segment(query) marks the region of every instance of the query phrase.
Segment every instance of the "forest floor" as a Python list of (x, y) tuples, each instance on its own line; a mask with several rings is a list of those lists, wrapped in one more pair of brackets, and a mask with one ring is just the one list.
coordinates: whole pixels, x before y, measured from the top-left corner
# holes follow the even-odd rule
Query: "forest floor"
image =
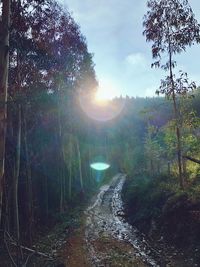
[(188, 259), (184, 259), (183, 255), (181, 254), (173, 248), (171, 250), (162, 244), (153, 246), (146, 237), (135, 228), (129, 225), (124, 219), (123, 206), (121, 198), (121, 192), (123, 184), (125, 180), (125, 175), (119, 174), (114, 177), (109, 185), (102, 186), (96, 198), (92, 202), (85, 212), (80, 228), (75, 229), (64, 246), (61, 252), (61, 257), (63, 259), (63, 266), (70, 267), (125, 267), (145, 267), (149, 266), (172, 267), (187, 267), (196, 266)]

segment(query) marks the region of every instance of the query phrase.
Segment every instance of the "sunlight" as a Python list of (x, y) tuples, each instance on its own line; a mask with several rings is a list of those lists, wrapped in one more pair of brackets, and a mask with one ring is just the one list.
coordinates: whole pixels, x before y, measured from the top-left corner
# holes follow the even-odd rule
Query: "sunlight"
[(99, 87), (96, 93), (95, 97), (95, 101), (100, 104), (102, 104), (106, 103), (114, 97), (108, 89), (103, 87)]
[(104, 104), (113, 99), (117, 96), (119, 95), (119, 89), (118, 91), (116, 87), (113, 83), (103, 80), (105, 81), (101, 81), (100, 85), (97, 90), (95, 97), (95, 99), (96, 103), (100, 104)]
[[(92, 97), (90, 97), (91, 95), (80, 94), (79, 97), (79, 103), (81, 108), (87, 116), (95, 120), (104, 122), (116, 118), (122, 111), (124, 107), (125, 101), (119, 101), (114, 98), (118, 95), (115, 94), (116, 90), (112, 89), (112, 87), (101, 87), (101, 89), (99, 88)], [(106, 90), (105, 88), (109, 88), (109, 91), (108, 89)]]

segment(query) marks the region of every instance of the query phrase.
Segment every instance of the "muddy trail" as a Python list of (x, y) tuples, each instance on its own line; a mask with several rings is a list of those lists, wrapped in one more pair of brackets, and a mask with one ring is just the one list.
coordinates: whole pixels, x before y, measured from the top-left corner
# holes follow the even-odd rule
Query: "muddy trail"
[(134, 266), (134, 267), (157, 266), (187, 267), (196, 266), (190, 259), (188, 260), (183, 259), (183, 255), (177, 252), (174, 248), (170, 248), (161, 243), (154, 246), (149, 242), (147, 238), (134, 227), (127, 223), (124, 216), (123, 205), (121, 197), (121, 191), (126, 178), (124, 174), (117, 174), (112, 180), (109, 185), (102, 186), (96, 200), (88, 208), (85, 212), (86, 216), (85, 238), (86, 246), (89, 255), (89, 259), (91, 266), (98, 267), (116, 267), (121, 266), (125, 267)]

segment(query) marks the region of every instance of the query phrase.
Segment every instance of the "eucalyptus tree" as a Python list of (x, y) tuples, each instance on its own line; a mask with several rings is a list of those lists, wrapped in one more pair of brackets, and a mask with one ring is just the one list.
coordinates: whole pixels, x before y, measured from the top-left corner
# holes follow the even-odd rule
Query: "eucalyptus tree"
[[(165, 94), (167, 97), (172, 99), (173, 103), (176, 126), (177, 147), (177, 151), (180, 185), (182, 189), (184, 186), (182, 171), (181, 139), (181, 132), (179, 120), (179, 112), (177, 96), (184, 95), (189, 91), (195, 88), (195, 83), (189, 83), (186, 75), (182, 73), (180, 77), (176, 78), (174, 69), (176, 66), (176, 62), (174, 59), (175, 55), (185, 51), (187, 47), (192, 45), (196, 42), (199, 43), (200, 39), (200, 26), (195, 18), (194, 14), (187, 0), (149, 0), (147, 3), (148, 10), (143, 21), (144, 30), (143, 34), (146, 36), (146, 40), (152, 42), (152, 55), (155, 60), (152, 64), (152, 67), (157, 67), (169, 72), (168, 73), (167, 77), (161, 81), (161, 85), (157, 93)], [(164, 58), (168, 58), (166, 62), (162, 62)]]
[[(24, 139), (26, 159), (27, 185), (27, 195), (28, 223), (29, 233), (31, 233), (32, 229), (31, 221), (33, 220), (32, 215), (32, 187), (30, 163), (28, 145), (26, 121), (27, 116), (26, 111), (27, 101), (26, 96), (30, 90), (32, 84), (38, 84), (39, 80), (42, 80), (41, 72), (41, 67), (38, 59), (40, 55), (36, 46), (34, 39), (32, 38), (31, 31), (32, 23), (31, 21), (32, 11), (29, 15), (29, 11), (43, 5), (44, 9), (44, 1), (34, 3), (34, 1), (27, 1), (13, 0), (11, 3), (10, 48), (9, 80), (8, 97), (9, 102), (8, 109), (8, 131), (7, 138), (9, 141), (7, 145), (7, 151), (11, 142), (13, 147), (12, 153), (9, 156), (10, 163), (12, 162), (13, 169), (11, 174), (12, 178), (11, 184), (7, 186), (9, 198), (9, 207), (14, 226), (14, 233), (18, 241), (20, 237), (18, 197), (19, 190), (18, 185), (20, 174), (22, 173), (21, 162), (22, 157), (21, 153), (22, 147), (22, 136)], [(40, 10), (40, 17), (44, 10)], [(31, 102), (29, 98), (28, 100), (29, 104)], [(40, 85), (41, 87), (42, 81), (40, 81)]]
[[(19, 239), (24, 237), (30, 240), (30, 245), (32, 240), (34, 225), (41, 223), (38, 217), (44, 218), (46, 224), (49, 213), (58, 209), (63, 210), (66, 203), (66, 183), (69, 178), (69, 185), (73, 181), (72, 177), (75, 173), (73, 165), (74, 158), (78, 157), (78, 150), (72, 151), (73, 142), (66, 133), (70, 132), (78, 136), (79, 127), (72, 123), (71, 115), (75, 110), (73, 98), (77, 97), (78, 89), (85, 91), (92, 87), (96, 83), (92, 55), (88, 52), (86, 41), (78, 26), (67, 10), (63, 10), (54, 0), (13, 0), (11, 4), (10, 47), (9, 81), (8, 94), (8, 120), (6, 150), (6, 177), (8, 177), (6, 184), (6, 198), (4, 203), (6, 207), (5, 216), (7, 229)], [(66, 157), (65, 145), (70, 147), (69, 157)], [(26, 231), (19, 233), (24, 224)], [(69, 194), (71, 199), (72, 186), (70, 185)], [(3, 195), (0, 182), (0, 196)], [(5, 141), (1, 135), (0, 143)], [(65, 163), (70, 160), (70, 165)], [(71, 177), (67, 177), (69, 171)], [(42, 197), (46, 201), (41, 201)]]
[(10, 15), (11, 11), (10, 7), (11, 1), (9, 0), (2, 0), (1, 3), (2, 4), (0, 7), (2, 8), (0, 18), (0, 102), (1, 100), (0, 107), (0, 222), (1, 224), (2, 207), (3, 189), (4, 179), (5, 171), (4, 173), (5, 151), (6, 130), (7, 110), (6, 104), (7, 100), (7, 92), (8, 76), (9, 54), (9, 37), (10, 19)]

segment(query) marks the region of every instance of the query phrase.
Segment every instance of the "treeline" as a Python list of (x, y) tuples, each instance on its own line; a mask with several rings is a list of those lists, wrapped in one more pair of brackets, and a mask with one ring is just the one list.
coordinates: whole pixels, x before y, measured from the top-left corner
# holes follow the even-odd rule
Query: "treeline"
[[(110, 144), (119, 148), (121, 152), (119, 155), (118, 166), (130, 176), (147, 174), (151, 177), (163, 174), (176, 177), (175, 183), (178, 185), (179, 181), (178, 177), (177, 147), (174, 114), (173, 113), (173, 103), (164, 97), (144, 98), (128, 98), (124, 99), (117, 99), (113, 101), (125, 101), (124, 110), (113, 123), (106, 127), (106, 131), (108, 131)], [(190, 158), (200, 159), (199, 148), (200, 144), (199, 135), (199, 127), (200, 123), (199, 119), (200, 113), (199, 109), (200, 93), (199, 88), (192, 92), (194, 93), (185, 98), (185, 96), (177, 98), (177, 104), (181, 111), (182, 133), (181, 142), (183, 154), (182, 162), (184, 171), (185, 189), (191, 183), (191, 179), (196, 179), (199, 169), (199, 165), (188, 159)]]

